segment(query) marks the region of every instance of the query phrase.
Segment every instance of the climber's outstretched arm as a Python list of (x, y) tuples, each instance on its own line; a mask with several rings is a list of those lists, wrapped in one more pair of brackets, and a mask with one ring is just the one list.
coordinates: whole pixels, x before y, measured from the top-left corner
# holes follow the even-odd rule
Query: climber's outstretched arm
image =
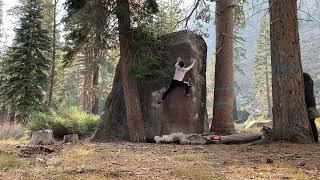
[(188, 71), (193, 68), (195, 62), (194, 58), (192, 61), (193, 61), (191, 65), (188, 67), (184, 69), (187, 71)]
[(177, 68), (181, 67), (179, 65), (180, 60), (177, 60), (176, 64), (175, 65), (176, 69)]

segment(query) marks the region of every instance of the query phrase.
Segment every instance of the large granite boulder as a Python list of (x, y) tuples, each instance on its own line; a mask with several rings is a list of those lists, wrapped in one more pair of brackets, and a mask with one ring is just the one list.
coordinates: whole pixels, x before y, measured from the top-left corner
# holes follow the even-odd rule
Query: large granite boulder
[[(168, 60), (168, 67), (165, 73), (169, 75), (167, 78), (161, 78), (150, 83), (138, 82), (138, 87), (140, 98), (143, 118), (147, 135), (147, 138), (153, 139), (153, 137), (176, 132), (187, 133), (203, 133), (206, 121), (206, 61), (207, 47), (205, 42), (202, 37), (190, 31), (182, 31), (163, 36), (159, 39), (167, 52)], [(100, 118), (100, 122), (91, 140), (102, 140), (106, 141), (115, 140), (124, 140), (128, 138), (128, 133), (125, 114), (123, 95), (121, 84), (120, 70), (118, 65), (116, 72), (113, 88), (106, 102), (105, 110)], [(164, 103), (159, 106), (157, 103), (165, 90), (169, 85), (175, 70), (174, 65), (178, 56), (182, 58), (187, 66), (191, 64), (191, 59), (195, 59), (195, 66), (185, 75), (185, 80), (189, 81), (191, 85), (191, 97), (186, 97), (184, 88), (180, 87), (170, 92)]]

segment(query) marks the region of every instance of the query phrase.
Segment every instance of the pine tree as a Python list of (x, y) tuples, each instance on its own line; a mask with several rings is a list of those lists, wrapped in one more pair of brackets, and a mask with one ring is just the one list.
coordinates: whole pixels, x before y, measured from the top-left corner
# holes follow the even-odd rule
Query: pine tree
[(47, 82), (47, 72), (49, 64), (49, 60), (45, 56), (45, 52), (48, 52), (49, 46), (47, 31), (42, 28), (42, 23), (41, 21), (42, 17), (41, 13), (42, 9), (39, 0), (28, 0), (21, 6), (21, 17), (19, 18), (20, 26), (15, 30), (16, 34), (12, 47), (9, 48), (6, 61), (4, 63), (3, 72), (6, 76), (0, 89), (1, 94), (21, 121), (26, 121), (26, 117), (32, 112), (36, 110), (40, 110), (42, 103)]
[(259, 104), (259, 107), (263, 114), (267, 115), (267, 117), (271, 117), (271, 93), (271, 61), (270, 38), (270, 28), (268, 25), (268, 18), (264, 16), (264, 17), (261, 18), (260, 23), (258, 39), (257, 40), (256, 51), (253, 63), (254, 63), (254, 92)]

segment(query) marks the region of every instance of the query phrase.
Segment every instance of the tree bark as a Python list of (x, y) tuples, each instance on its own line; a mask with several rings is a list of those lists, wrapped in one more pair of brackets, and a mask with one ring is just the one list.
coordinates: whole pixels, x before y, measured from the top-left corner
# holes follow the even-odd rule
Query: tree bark
[(88, 112), (86, 113), (90, 113), (92, 108), (91, 107), (91, 91), (90, 93), (92, 82), (91, 84), (92, 78), (92, 72), (91, 70), (87, 70), (87, 73), (86, 71), (84, 75), (83, 88), (83, 111)]
[(57, 6), (58, 0), (54, 0), (53, 18), (53, 36), (52, 53), (51, 71), (50, 78), (50, 85), (48, 99), (47, 105), (45, 109), (47, 112), (52, 106), (52, 105), (55, 81), (55, 75), (56, 57), (56, 31), (57, 21), (56, 23)]
[(127, 122), (129, 133), (129, 137), (131, 141), (136, 142), (146, 142), (146, 135), (143, 122), (140, 104), (138, 91), (136, 81), (129, 75), (130, 65), (132, 64), (131, 53), (130, 16), (129, 4), (128, 0), (117, 0), (118, 12), (117, 16), (118, 16), (119, 33), (120, 49), (120, 59), (122, 79), (122, 84), (123, 88), (125, 105), (126, 109)]
[(297, 2), (293, 0), (269, 0), (270, 18), (271, 53), (272, 75), (273, 112), (273, 138), (276, 140), (283, 140), (301, 143), (312, 143), (313, 139), (308, 120), (305, 101), (301, 59), (298, 28), (297, 15)]
[(269, 66), (268, 62), (268, 58), (266, 56), (265, 58), (266, 62), (265, 63), (265, 70), (266, 84), (267, 100), (267, 106), (268, 104), (267, 111), (267, 116), (269, 119), (272, 115), (272, 113), (271, 109), (272, 111), (271, 102), (270, 91), (269, 76), (268, 66)]
[(236, 121), (238, 119), (237, 114), (237, 100), (236, 96), (237, 98), (235, 91), (234, 92), (233, 107), (233, 121)]
[(211, 127), (211, 131), (220, 134), (231, 134), (235, 132), (233, 118), (233, 108), (234, 90), (233, 57), (233, 47), (232, 43), (233, 29), (233, 0), (225, 0), (223, 1), (216, 1), (216, 53), (215, 80), (214, 103), (214, 115), (213, 122)]
[[(98, 87), (99, 83), (99, 64), (96, 63), (93, 70), (92, 85), (93, 87), (92, 88), (94, 89)], [(92, 97), (92, 114), (99, 114), (99, 100), (95, 92), (93, 90)]]

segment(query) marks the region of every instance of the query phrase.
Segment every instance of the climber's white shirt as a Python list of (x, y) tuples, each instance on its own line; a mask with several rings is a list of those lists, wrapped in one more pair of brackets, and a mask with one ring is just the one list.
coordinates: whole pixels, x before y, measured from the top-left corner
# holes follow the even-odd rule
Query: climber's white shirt
[(183, 79), (187, 71), (188, 72), (194, 65), (194, 60), (193, 62), (190, 66), (186, 68), (180, 67), (179, 62), (179, 60), (175, 65), (176, 71), (175, 69), (175, 73), (173, 79), (179, 81), (183, 81)]

